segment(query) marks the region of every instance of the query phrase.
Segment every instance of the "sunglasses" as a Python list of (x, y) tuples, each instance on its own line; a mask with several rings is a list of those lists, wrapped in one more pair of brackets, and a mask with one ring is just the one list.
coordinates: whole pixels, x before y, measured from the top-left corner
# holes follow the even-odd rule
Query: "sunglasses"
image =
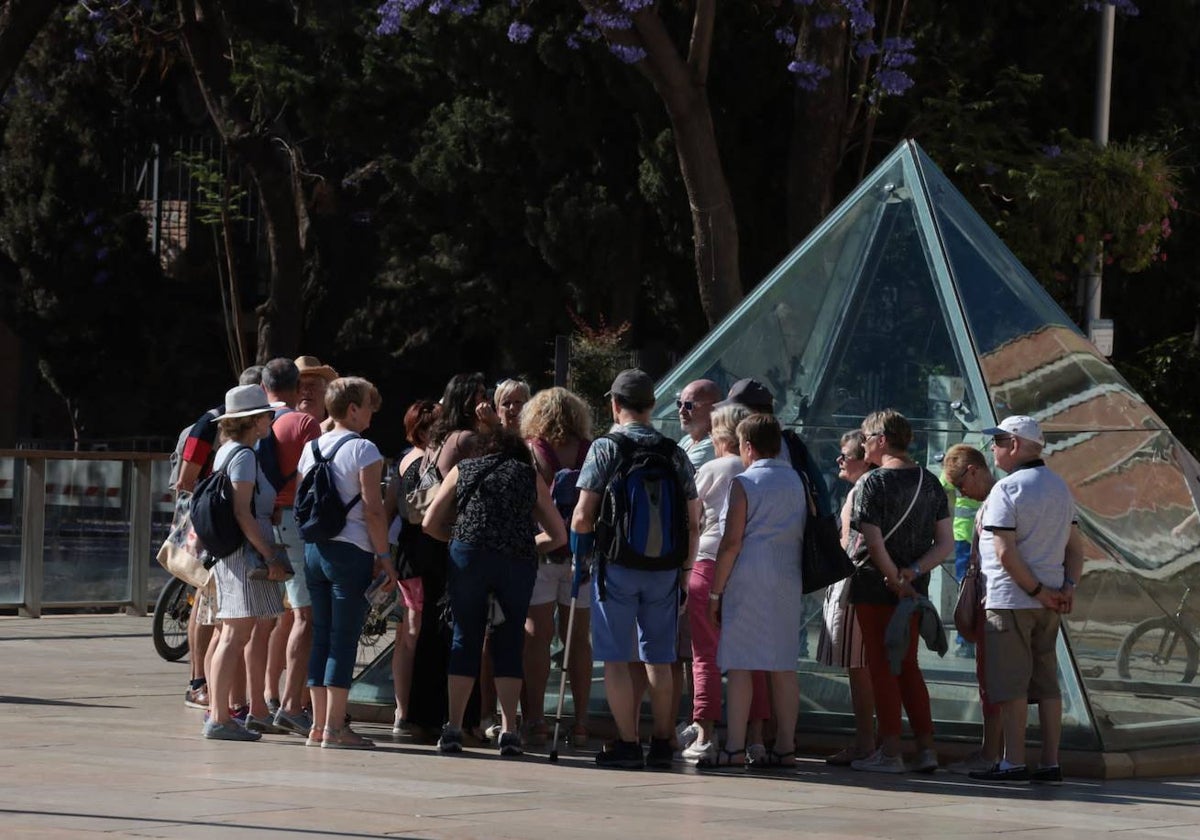
[(839, 453), (835, 460), (839, 463), (843, 463), (852, 460), (862, 460), (859, 456), (848, 455), (845, 453)]
[(884, 436), (887, 433), (880, 431), (882, 432), (877, 432), (869, 433), (864, 435), (864, 442), (872, 439), (872, 438)]
[(991, 445), (995, 447), (1006, 445), (1013, 440), (1013, 435), (997, 435), (991, 440)]
[(711, 401), (679, 400), (677, 399), (675, 403), (677, 408), (691, 412), (698, 406), (709, 405)]

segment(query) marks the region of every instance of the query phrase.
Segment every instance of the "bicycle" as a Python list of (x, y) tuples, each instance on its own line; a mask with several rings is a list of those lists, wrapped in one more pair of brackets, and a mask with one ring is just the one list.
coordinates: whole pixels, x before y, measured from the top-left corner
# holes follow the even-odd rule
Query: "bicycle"
[(195, 589), (184, 581), (173, 577), (162, 588), (154, 609), (152, 627), (152, 636), (155, 649), (164, 660), (172, 662), (180, 659), (188, 653), (188, 625), (191, 612), (195, 599)]
[[(1134, 626), (1121, 643), (1117, 657), (1117, 671), (1123, 679), (1135, 678), (1155, 682), (1171, 682), (1192, 683), (1200, 666), (1200, 645), (1196, 638), (1196, 620), (1183, 613), (1191, 591), (1189, 586), (1184, 592), (1174, 614), (1147, 619)], [(1183, 651), (1178, 649), (1182, 641)]]

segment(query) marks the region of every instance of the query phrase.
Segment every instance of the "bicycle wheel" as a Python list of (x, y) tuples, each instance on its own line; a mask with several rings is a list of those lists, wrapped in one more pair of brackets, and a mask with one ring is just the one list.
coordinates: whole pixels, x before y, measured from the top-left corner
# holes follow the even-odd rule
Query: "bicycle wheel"
[(188, 623), (192, 606), (193, 589), (186, 582), (173, 577), (162, 589), (156, 603), (153, 615), (152, 636), (156, 651), (165, 661), (177, 661), (188, 652)]
[(1195, 678), (1200, 662), (1200, 646), (1179, 621), (1170, 615), (1146, 620), (1136, 625), (1123, 640), (1117, 655), (1117, 669), (1121, 678), (1149, 682), (1178, 682), (1189, 683)]
[(359, 641), (356, 661), (355, 674), (359, 673), (373, 662), (383, 651), (391, 641), (394, 634), (391, 630), (393, 626), (390, 621), (390, 610), (385, 612), (378, 608), (372, 608), (367, 614)]

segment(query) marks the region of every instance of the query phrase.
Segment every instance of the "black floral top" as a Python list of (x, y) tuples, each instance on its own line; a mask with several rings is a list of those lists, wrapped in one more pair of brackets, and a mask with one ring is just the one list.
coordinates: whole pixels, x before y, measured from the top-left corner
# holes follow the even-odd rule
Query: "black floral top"
[(485, 457), (465, 459), (458, 464), (459, 474), (456, 490), (457, 517), (452, 533), (455, 540), (473, 547), (488, 549), (517, 560), (536, 561), (534, 539), (533, 514), (537, 499), (537, 474), (533, 466), (493, 453)]

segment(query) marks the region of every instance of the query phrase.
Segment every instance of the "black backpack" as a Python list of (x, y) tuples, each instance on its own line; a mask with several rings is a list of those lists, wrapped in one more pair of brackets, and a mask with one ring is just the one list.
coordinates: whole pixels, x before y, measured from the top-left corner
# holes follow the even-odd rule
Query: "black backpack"
[(595, 529), (595, 554), (599, 562), (598, 583), (602, 597), (604, 592), (604, 565), (611, 563), (634, 569), (661, 571), (681, 568), (686, 560), (689, 542), (687, 500), (684, 487), (676, 467), (677, 443), (664, 437), (649, 443), (640, 443), (623, 434), (608, 434), (607, 438), (617, 445), (618, 457), (615, 469), (604, 491)]
[[(271, 428), (266, 437), (259, 440), (255, 447), (262, 473), (278, 493), (297, 475), (297, 470), (293, 470), (288, 476), (283, 474), (279, 458), (278, 441), (273, 428), (273, 419)], [(295, 410), (283, 407), (277, 411), (274, 416), (275, 420)]]
[[(234, 513), (234, 492), (233, 483), (227, 473), (228, 466), (237, 456), (241, 450), (251, 450), (249, 446), (240, 445), (232, 452), (220, 470), (215, 470), (197, 483), (191, 501), (191, 523), (202, 546), (211, 556), (219, 559), (228, 557), (242, 547), (246, 539)], [(251, 499), (251, 511), (254, 515), (254, 495)]]
[(322, 456), (319, 446), (319, 439), (311, 442), (314, 464), (301, 481), (297, 491), (294, 512), (298, 529), (305, 542), (311, 543), (329, 540), (339, 535), (345, 526), (347, 513), (361, 500), (361, 493), (355, 495), (349, 503), (343, 503), (337, 488), (332, 463), (333, 458), (344, 443), (360, 436), (352, 433), (341, 438), (333, 447), (328, 456)]

